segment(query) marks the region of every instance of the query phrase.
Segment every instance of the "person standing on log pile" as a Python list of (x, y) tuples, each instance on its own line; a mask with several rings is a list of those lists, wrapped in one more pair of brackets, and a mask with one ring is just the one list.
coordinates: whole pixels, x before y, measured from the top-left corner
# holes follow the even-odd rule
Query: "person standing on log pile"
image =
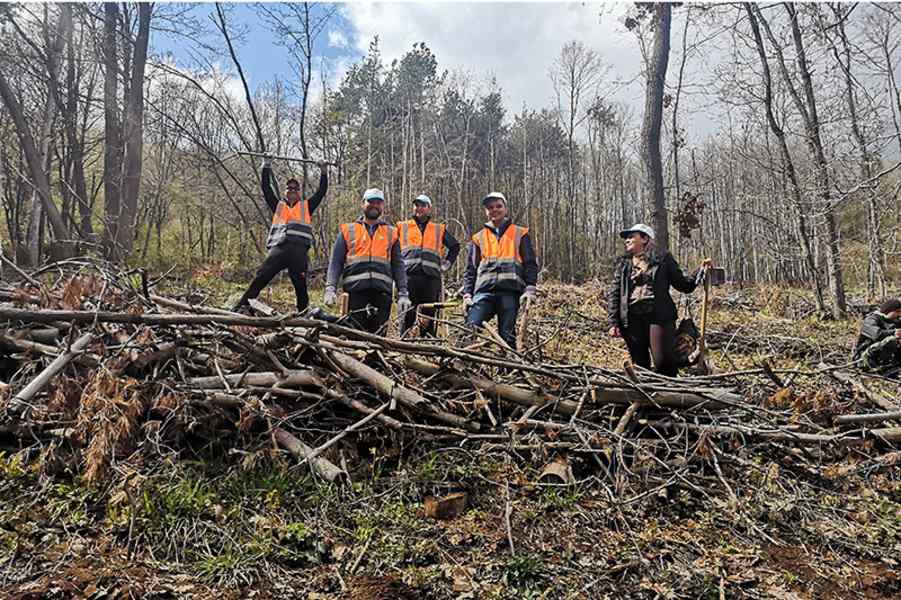
[(706, 259), (700, 268), (686, 277), (670, 252), (656, 247), (654, 230), (646, 224), (637, 224), (619, 234), (625, 241), (625, 254), (616, 265), (608, 300), (609, 336), (624, 338), (634, 364), (650, 369), (652, 356), (655, 372), (672, 377), (677, 375), (676, 357), (674, 353), (677, 311), (669, 291), (670, 286), (683, 293), (691, 293), (698, 285), (700, 271), (711, 267), (710, 261)]
[(261, 184), (263, 195), (273, 214), (267, 242), (268, 253), (247, 290), (232, 309), (236, 312), (244, 312), (249, 309), (249, 300), (256, 298), (262, 290), (280, 271), (287, 269), (295, 291), (297, 309), (302, 312), (309, 306), (307, 285), (308, 252), (313, 243), (312, 224), (312, 215), (327, 193), (328, 187), (327, 163), (319, 161), (320, 179), (318, 190), (307, 200), (302, 198), (300, 182), (294, 177), (287, 179), (285, 199), (279, 199), (272, 187), (271, 157), (266, 157), (262, 163)]
[[(413, 200), (414, 214), (412, 219), (397, 223), (401, 253), (404, 261), (407, 278), (407, 282), (413, 309), (406, 312), (403, 323), (402, 334), (413, 326), (417, 313), (415, 308), (422, 304), (429, 304), (439, 302), (442, 288), (442, 273), (448, 271), (460, 252), (460, 244), (446, 229), (446, 225), (437, 223), (431, 220), (432, 200), (423, 193)], [(422, 335), (436, 336), (435, 308), (426, 308), (421, 311), (427, 320)]]
[(381, 190), (373, 188), (365, 191), (363, 195), (363, 216), (354, 222), (342, 224), (333, 247), (328, 271), (324, 302), (328, 306), (333, 306), (337, 299), (336, 288), (340, 277), (343, 289), (348, 295), (348, 310), (354, 320), (360, 328), (371, 333), (377, 333), (390, 318), (393, 287), (397, 286), (398, 294), (397, 308), (399, 316), (405, 314), (411, 307), (407, 286), (407, 280), (398, 240), (398, 229), (383, 220), (384, 196)]
[(527, 227), (513, 224), (508, 215), (508, 207), (504, 194), (492, 191), (481, 200), (489, 221), (473, 236), (470, 244), (464, 280), (464, 306), (467, 311), (466, 322), (469, 327), (476, 328), (497, 315), (499, 336), (512, 348), (516, 349), (516, 323), (521, 302), (534, 298), (537, 292), (538, 264)]
[(864, 318), (855, 347), (854, 358), (859, 361), (862, 368), (866, 370), (886, 374), (896, 374), (901, 372), (901, 299), (895, 298), (881, 304), (878, 310), (869, 314)]

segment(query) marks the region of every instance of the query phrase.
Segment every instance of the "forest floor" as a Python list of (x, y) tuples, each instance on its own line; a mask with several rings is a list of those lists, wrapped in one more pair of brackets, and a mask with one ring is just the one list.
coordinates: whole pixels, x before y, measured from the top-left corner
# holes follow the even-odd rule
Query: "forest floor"
[[(872, 457), (893, 449), (872, 441), (863, 446), (798, 449), (787, 444), (748, 445), (736, 439), (716, 442), (736, 462), (706, 463), (691, 481), (681, 479), (631, 498), (611, 497), (591, 462), (575, 460), (576, 481), (566, 485), (536, 484), (547, 456), (465, 444), (397, 444), (378, 431), (357, 436), (341, 450), (354, 482), (347, 488), (323, 482), (272, 446), (266, 436), (227, 432), (219, 439), (182, 447), (130, 465), (129, 475), (114, 477), (106, 486), (87, 486), (77, 474), (40, 472), (11, 449), (0, 446), (0, 598), (305, 598), (312, 599), (465, 598), (901, 598), (901, 469), (873, 466)], [(722, 372), (756, 369), (765, 361), (775, 370), (812, 371), (822, 363), (847, 363), (859, 319), (840, 322), (818, 319), (806, 293), (774, 289), (718, 289), (709, 323), (713, 362)], [(607, 337), (600, 285), (544, 285), (533, 320), (547, 359), (562, 363), (586, 363), (620, 369), (625, 355), (623, 342)], [(787, 406), (801, 414), (845, 411), (863, 400), (827, 377), (785, 376), (785, 388), (758, 376), (747, 380), (742, 396), (761, 409)], [(423, 498), (452, 491), (468, 493), (467, 509), (454, 519), (438, 520), (425, 516)], [(204, 303), (220, 306), (244, 285), (214, 273), (194, 275), (192, 285), (213, 295)], [(291, 285), (283, 278), (263, 300), (286, 311), (292, 305)], [(875, 379), (867, 384), (897, 400), (901, 386)], [(330, 433), (311, 431), (312, 441), (326, 439)]]

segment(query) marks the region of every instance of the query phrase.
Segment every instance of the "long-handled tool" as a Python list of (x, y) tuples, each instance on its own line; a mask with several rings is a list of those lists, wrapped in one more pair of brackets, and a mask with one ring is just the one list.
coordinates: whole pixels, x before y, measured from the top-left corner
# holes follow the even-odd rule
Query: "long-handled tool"
[[(435, 318), (438, 322), (436, 329), (436, 333), (439, 338), (446, 339), (448, 336), (448, 329), (447, 324), (443, 319), (442, 307), (437, 307), (435, 313)], [(442, 281), (441, 288), (440, 286), (439, 301), (443, 304), (445, 301), (445, 289)]]
[(720, 285), (724, 282), (725, 276), (725, 271), (721, 268), (708, 268), (703, 273), (703, 296), (699, 337), (697, 349), (690, 358), (690, 362), (696, 365), (696, 370), (701, 374), (706, 375), (713, 374), (714, 370), (714, 366), (707, 355), (706, 336), (707, 319), (709, 310), (709, 306), (711, 285)]
[(516, 349), (521, 352), (525, 349), (524, 347), (530, 322), (532, 299), (527, 297), (520, 310), (520, 326), (516, 341), (517, 346)]
[[(273, 155), (261, 152), (241, 151), (237, 151), (225, 158), (227, 159), (237, 155), (245, 156), (249, 156), (279, 160), (312, 164), (318, 164), (319, 161), (307, 158), (301, 158), (278, 155)], [(338, 167), (338, 163), (325, 161), (327, 165)]]

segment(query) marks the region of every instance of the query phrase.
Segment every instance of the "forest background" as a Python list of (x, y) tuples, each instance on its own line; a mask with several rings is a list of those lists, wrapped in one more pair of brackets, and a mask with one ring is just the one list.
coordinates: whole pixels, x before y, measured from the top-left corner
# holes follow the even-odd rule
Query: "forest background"
[[(899, 272), (901, 109), (898, 80), (901, 9), (891, 4), (626, 4), (597, 6), (597, 19), (630, 34), (636, 72), (620, 72), (586, 40), (559, 39), (550, 68), (533, 72), (533, 85), (546, 91), (547, 105), (511, 107), (497, 76), (473, 64), (445, 64), (422, 39), (397, 59), (385, 59), (377, 35), (364, 54), (336, 63), (329, 48), (348, 43), (337, 28), (347, 6), (315, 3), (226, 5), (150, 3), (25, 4), (0, 5), (0, 200), (3, 206), (2, 251), (19, 265), (32, 267), (51, 259), (88, 253), (150, 268), (245, 278), (264, 252), (269, 215), (259, 188), (259, 159), (235, 152), (260, 151), (335, 161), (328, 198), (314, 219), (318, 246), (312, 265), (323, 265), (339, 223), (356, 218), (363, 188), (382, 187), (392, 219), (405, 218), (411, 198), (425, 191), (436, 201), (435, 215), (463, 240), (485, 219), (478, 201), (490, 189), (505, 192), (516, 220), (532, 227), (544, 278), (576, 283), (607, 276), (621, 245), (616, 232), (635, 221), (650, 221), (682, 263), (690, 265), (709, 255), (740, 285), (771, 284), (811, 289), (820, 312), (842, 317), (848, 309), (847, 288), (872, 302), (894, 291)], [(285, 71), (253, 85), (241, 61), (258, 45), (261, 30), (286, 51)], [(280, 180), (290, 174), (309, 175), (293, 162), (275, 165)], [(644, 107), (620, 92), (630, 86), (645, 95)]]

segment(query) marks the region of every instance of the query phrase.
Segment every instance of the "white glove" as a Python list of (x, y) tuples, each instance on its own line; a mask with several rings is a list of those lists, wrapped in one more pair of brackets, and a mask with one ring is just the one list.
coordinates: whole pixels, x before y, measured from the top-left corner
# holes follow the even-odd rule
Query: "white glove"
[(473, 305), (473, 299), (471, 295), (469, 294), (464, 294), (463, 299), (464, 309), (467, 309)]
[(263, 161), (262, 164), (263, 168), (271, 168), (272, 161), (272, 157), (268, 155), (267, 155), (263, 157)]
[(441, 271), (444, 272), (448, 271), (451, 267), (451, 263), (447, 260), (443, 260), (441, 264)]
[(325, 290), (323, 298), (323, 303), (327, 306), (333, 306), (337, 300), (337, 296), (336, 291), (334, 287), (328, 286)]
[(398, 295), (397, 308), (398, 314), (402, 314), (407, 312), (412, 308), (412, 304), (409, 296), (405, 294)]
[(537, 294), (537, 290), (535, 286), (527, 286), (524, 292), (521, 296), (520, 301), (524, 302), (527, 300), (534, 300)]

